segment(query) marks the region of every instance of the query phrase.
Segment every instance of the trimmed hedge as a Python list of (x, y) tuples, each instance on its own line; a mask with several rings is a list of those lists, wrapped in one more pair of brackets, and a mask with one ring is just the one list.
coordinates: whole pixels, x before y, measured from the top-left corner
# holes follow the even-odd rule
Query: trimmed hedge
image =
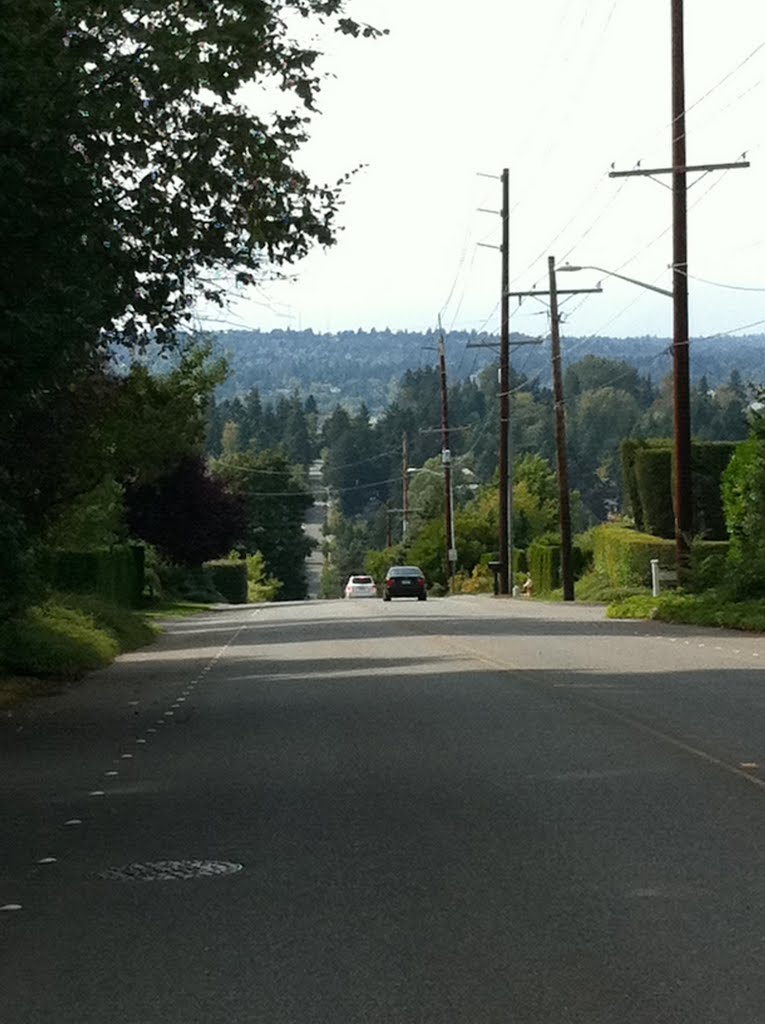
[(640, 499), (643, 527), (646, 532), (655, 536), (669, 538), (674, 537), (675, 527), (672, 494), (672, 449), (664, 446), (645, 446), (636, 449), (634, 453), (634, 468)]
[(142, 545), (124, 545), (106, 549), (87, 551), (54, 551), (47, 557), (46, 574), (54, 589), (66, 592), (95, 594), (112, 603), (126, 607), (139, 605), (144, 587), (145, 551)]
[(246, 560), (217, 560), (204, 563), (203, 568), (210, 576), (215, 589), (231, 604), (246, 604), (248, 599), (248, 587), (247, 564)]
[[(670, 570), (676, 569), (676, 552), (674, 539), (665, 539), (619, 526), (605, 525), (592, 529), (594, 569), (614, 587), (637, 586), (649, 586), (651, 579), (650, 563), (653, 558), (658, 559), (660, 568)], [(703, 589), (709, 578), (724, 572), (724, 561), (728, 546), (726, 542), (707, 541), (699, 540), (692, 545), (691, 558), (691, 578), (694, 585)]]
[[(527, 552), (528, 571), (533, 584), (534, 593), (545, 594), (557, 589), (561, 586), (561, 550), (560, 543), (542, 539), (529, 545)], [(572, 558), (574, 579), (578, 579), (590, 562), (589, 553), (584, 550), (577, 544), (572, 544)]]
[(538, 594), (546, 594), (560, 586), (561, 573), (560, 544), (536, 542), (529, 545), (527, 552), (528, 571), (533, 584), (534, 592)]
[[(628, 439), (621, 444), (622, 467), (628, 501), (637, 529), (661, 537), (672, 538), (674, 533), (673, 486), (673, 443), (671, 439)], [(693, 517), (692, 534), (708, 540), (724, 540), (728, 537), (721, 495), (722, 476), (739, 443), (724, 441), (715, 442), (693, 441), (691, 455)]]
[(692, 446), (691, 468), (692, 472), (693, 516), (693, 534), (711, 540), (725, 540), (728, 536), (722, 498), (722, 480), (723, 474), (740, 442), (714, 441), (705, 442), (695, 441)]
[(611, 586), (620, 587), (637, 585), (644, 586), (650, 584), (650, 561), (657, 557), (661, 568), (670, 570), (675, 568), (675, 540), (662, 539), (643, 532), (634, 531), (624, 527), (605, 525), (592, 529), (594, 569), (607, 579)]
[(643, 531), (645, 527), (643, 516), (643, 512), (635, 468), (635, 459), (637, 451), (646, 445), (645, 440), (635, 439), (627, 439), (621, 442), (621, 458), (625, 492), (632, 517), (638, 530)]

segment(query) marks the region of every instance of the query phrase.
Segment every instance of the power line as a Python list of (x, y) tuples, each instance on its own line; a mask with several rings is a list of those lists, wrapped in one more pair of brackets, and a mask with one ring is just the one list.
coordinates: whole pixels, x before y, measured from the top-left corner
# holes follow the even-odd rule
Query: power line
[(760, 293), (765, 293), (765, 287), (755, 287), (731, 284), (711, 280), (687, 273), (688, 272), (679, 271), (684, 274), (688, 279), (702, 283), (711, 286), (729, 290)]

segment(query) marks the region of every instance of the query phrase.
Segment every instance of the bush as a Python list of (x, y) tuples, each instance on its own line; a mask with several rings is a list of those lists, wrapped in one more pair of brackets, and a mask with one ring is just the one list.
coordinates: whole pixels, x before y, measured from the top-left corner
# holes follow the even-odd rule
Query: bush
[(283, 583), (267, 573), (264, 558), (260, 551), (246, 557), (247, 574), (247, 598), (250, 603), (270, 602), (276, 600)]
[(641, 513), (645, 531), (655, 536), (668, 538), (673, 537), (675, 529), (672, 496), (672, 450), (663, 443), (642, 446), (634, 450), (634, 463), (635, 475), (639, 492)]
[(634, 586), (613, 587), (605, 576), (598, 572), (594, 571), (585, 574), (577, 581), (576, 590), (576, 597), (579, 602), (609, 604), (617, 601), (621, 601), (636, 594), (645, 594), (645, 588)]
[(621, 452), (622, 468), (625, 490), (629, 507), (637, 529), (643, 531), (645, 527), (644, 523), (643, 512), (635, 467), (635, 459), (637, 451), (647, 443), (643, 440), (637, 439), (625, 439), (621, 445)]
[(210, 572), (200, 567), (194, 568), (175, 565), (159, 560), (156, 567), (161, 584), (162, 597), (166, 599), (177, 600), (206, 604), (220, 603), (225, 600), (223, 596), (215, 587)]
[(723, 475), (722, 494), (726, 520), (730, 538), (729, 565), (737, 593), (741, 596), (759, 596), (765, 593), (765, 441), (754, 437), (739, 445)]
[(610, 606), (606, 612), (609, 618), (650, 619), (667, 622), (757, 631), (765, 631), (765, 600), (730, 601), (723, 592), (713, 592), (702, 595), (694, 595), (677, 592), (654, 598), (649, 595), (632, 597)]
[(112, 604), (94, 595), (76, 594), (56, 595), (53, 599), (54, 603), (79, 612), (91, 618), (99, 630), (108, 634), (117, 642), (120, 652), (131, 651), (151, 643), (158, 634), (158, 629), (146, 622), (142, 616), (123, 607)]
[(471, 574), (460, 572), (455, 575), (453, 592), (470, 594), (487, 593), (494, 593), (494, 577), (488, 565), (480, 564), (475, 566)]
[(670, 570), (676, 567), (675, 540), (667, 540), (619, 526), (605, 525), (592, 529), (594, 570), (614, 587), (645, 586), (650, 583), (650, 561), (657, 557), (661, 568)]
[(728, 581), (730, 574), (728, 570), (728, 561), (729, 543), (725, 541), (696, 541), (691, 550), (689, 588), (695, 592), (701, 592), (718, 588)]
[(528, 564), (528, 570), (533, 583), (534, 593), (539, 594), (549, 593), (557, 588), (561, 583), (560, 566), (560, 545), (541, 541), (530, 544), (527, 550)]
[(45, 573), (54, 589), (61, 591), (96, 594), (111, 603), (134, 607), (140, 604), (144, 586), (144, 551), (141, 545), (123, 545), (112, 548), (88, 551), (53, 551), (46, 559)]
[(722, 497), (722, 482), (725, 471), (739, 445), (739, 442), (706, 442), (694, 441), (692, 447), (691, 467), (692, 473), (693, 508), (693, 534), (709, 540), (725, 540), (728, 536)]
[[(561, 565), (561, 549), (559, 541), (551, 534), (532, 543), (527, 550), (528, 574), (532, 579), (534, 594), (546, 594), (557, 589), (562, 584)], [(590, 554), (577, 543), (572, 543), (572, 567), (574, 579), (578, 579), (591, 563)]]
[(119, 652), (119, 645), (114, 637), (98, 629), (92, 615), (48, 601), (45, 605), (29, 608), (8, 622), (3, 630), (0, 645), (3, 667), (13, 672), (30, 675), (73, 677), (85, 671), (104, 667), (109, 664)]
[[(593, 539), (593, 569), (613, 587), (645, 587), (651, 585), (651, 559), (658, 558), (660, 569), (676, 570), (676, 549), (674, 540), (664, 539), (616, 525), (604, 525), (594, 528), (590, 533)], [(691, 578), (693, 589), (704, 589), (709, 583), (714, 573), (720, 573), (727, 546), (726, 542), (698, 540), (691, 545)], [(721, 577), (717, 576), (713, 581), (718, 584)]]
[(217, 560), (204, 563), (203, 569), (208, 572), (213, 586), (223, 597), (226, 602), (233, 604), (246, 604), (248, 597), (248, 568), (245, 560)]

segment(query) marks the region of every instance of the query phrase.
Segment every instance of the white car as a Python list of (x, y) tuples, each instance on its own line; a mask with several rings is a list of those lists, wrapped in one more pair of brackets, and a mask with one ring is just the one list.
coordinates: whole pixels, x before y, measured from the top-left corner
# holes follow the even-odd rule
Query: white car
[(377, 589), (372, 577), (367, 575), (351, 575), (349, 578), (345, 587), (344, 594), (346, 598), (377, 598)]

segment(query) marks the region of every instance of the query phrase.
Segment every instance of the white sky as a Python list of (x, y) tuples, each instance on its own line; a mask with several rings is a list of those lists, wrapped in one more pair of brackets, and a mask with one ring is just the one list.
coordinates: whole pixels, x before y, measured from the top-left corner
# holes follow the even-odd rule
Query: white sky
[[(295, 268), (296, 280), (270, 285), (253, 300), (236, 303), (220, 327), (341, 329), (380, 328), (421, 330), (433, 326), (440, 311), (446, 329), (498, 330), (500, 254), (475, 242), (499, 243), (500, 218), (476, 211), (477, 206), (499, 209), (501, 184), (476, 176), (511, 169), (510, 287), (545, 287), (547, 257), (596, 265), (670, 288), (671, 193), (649, 178), (609, 180), (608, 169), (670, 164), (670, 0), (351, 0), (349, 14), (391, 30), (388, 37), (374, 42), (331, 37), (323, 66), (337, 77), (327, 83), (302, 165), (319, 180), (334, 180), (358, 163), (368, 164), (347, 189), (339, 243), (327, 252), (318, 250)], [(690, 276), (761, 291), (733, 290), (691, 280), (691, 329), (695, 335), (713, 334), (765, 319), (765, 0), (685, 0), (688, 163), (729, 162), (747, 152), (752, 168), (709, 175), (690, 190)], [(671, 300), (605, 277), (603, 294), (568, 304), (567, 334), (671, 335)], [(547, 330), (541, 307), (531, 301), (512, 313), (511, 329), (536, 334)], [(561, 274), (559, 287), (594, 286), (602, 274)]]

